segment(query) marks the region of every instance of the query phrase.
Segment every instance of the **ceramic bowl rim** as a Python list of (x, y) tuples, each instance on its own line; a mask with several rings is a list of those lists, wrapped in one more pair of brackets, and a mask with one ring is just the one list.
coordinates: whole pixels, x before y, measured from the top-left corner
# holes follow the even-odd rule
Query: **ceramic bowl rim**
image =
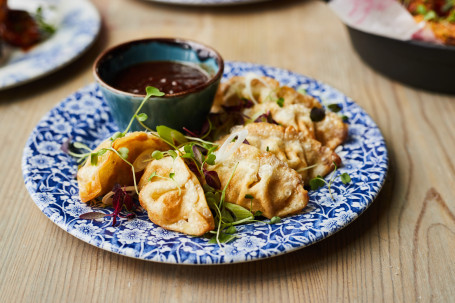
[(178, 45), (181, 45), (185, 43), (196, 45), (204, 49), (207, 49), (215, 54), (215, 59), (218, 64), (218, 70), (216, 74), (210, 77), (208, 81), (202, 84), (180, 92), (171, 94), (167, 94), (159, 98), (171, 98), (184, 96), (201, 91), (208, 87), (217, 81), (221, 79), (224, 71), (224, 60), (218, 51), (211, 47), (197, 41), (183, 38), (164, 38), (160, 37), (158, 38), (147, 38), (128, 41), (111, 47), (103, 51), (96, 59), (92, 67), (93, 76), (98, 83), (107, 89), (117, 94), (126, 96), (140, 98), (142, 99), (147, 95), (143, 94), (136, 94), (123, 91), (115, 88), (105, 82), (98, 74), (98, 68), (102, 60), (109, 54), (119, 49), (132, 45), (154, 42), (163, 43), (170, 43)]

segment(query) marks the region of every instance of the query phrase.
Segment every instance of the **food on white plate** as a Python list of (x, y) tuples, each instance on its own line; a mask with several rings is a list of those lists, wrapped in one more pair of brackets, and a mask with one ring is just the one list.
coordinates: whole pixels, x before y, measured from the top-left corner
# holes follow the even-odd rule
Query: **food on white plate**
[[(122, 152), (122, 149), (128, 149), (126, 160), (133, 164), (139, 156), (149, 155), (156, 150), (168, 150), (169, 146), (165, 142), (158, 138), (144, 132), (129, 133), (125, 136), (114, 140), (108, 139), (101, 143), (92, 153), (97, 159), (95, 164), (91, 159), (87, 159), (84, 165), (78, 170), (77, 177), (79, 189), (79, 194), (82, 202), (87, 202), (98, 197), (102, 196), (111, 191), (116, 184), (127, 185), (133, 185), (135, 176), (132, 172), (131, 166), (127, 163), (111, 149)], [(145, 168), (144, 164), (138, 165), (137, 163), (138, 168), (135, 173), (141, 174), (140, 170)]]

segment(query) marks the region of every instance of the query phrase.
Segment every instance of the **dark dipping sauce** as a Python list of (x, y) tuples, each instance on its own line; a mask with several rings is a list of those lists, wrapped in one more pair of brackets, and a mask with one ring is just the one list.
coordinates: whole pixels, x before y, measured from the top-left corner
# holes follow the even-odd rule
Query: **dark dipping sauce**
[(146, 95), (145, 87), (150, 86), (155, 87), (166, 94), (173, 94), (185, 91), (205, 83), (209, 80), (208, 74), (204, 71), (196, 66), (170, 61), (150, 61), (133, 65), (121, 71), (115, 76), (111, 85), (117, 89), (125, 92)]

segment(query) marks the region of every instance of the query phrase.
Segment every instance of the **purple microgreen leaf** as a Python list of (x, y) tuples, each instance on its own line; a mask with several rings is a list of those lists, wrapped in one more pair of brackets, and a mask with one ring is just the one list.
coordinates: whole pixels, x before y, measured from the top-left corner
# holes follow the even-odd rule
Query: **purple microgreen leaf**
[(202, 155), (201, 151), (197, 145), (193, 145), (192, 148), (193, 155), (195, 160), (200, 164), (202, 164), (203, 160), (202, 159)]
[(125, 193), (123, 201), (125, 206), (128, 211), (131, 211), (135, 209), (135, 205), (131, 196)]
[(204, 176), (206, 181), (209, 186), (215, 189), (221, 189), (221, 182), (218, 175), (216, 171), (212, 171), (204, 170)]
[(183, 130), (190, 136), (195, 137), (199, 137), (199, 135), (191, 131), (185, 127), (183, 127)]
[(61, 148), (62, 151), (67, 154), (70, 152), (70, 146), (72, 138), (72, 136), (69, 137), (62, 143)]
[(247, 140), (246, 138), (243, 143), (243, 144), (247, 144), (250, 145), (250, 144)]
[(254, 104), (251, 100), (244, 98), (242, 98), (243, 103), (243, 107), (246, 108), (250, 108), (254, 106)]
[(110, 215), (103, 214), (105, 213), (97, 212), (89, 212), (87, 213), (82, 214), (78, 217), (81, 219), (88, 220), (93, 220), (103, 218)]

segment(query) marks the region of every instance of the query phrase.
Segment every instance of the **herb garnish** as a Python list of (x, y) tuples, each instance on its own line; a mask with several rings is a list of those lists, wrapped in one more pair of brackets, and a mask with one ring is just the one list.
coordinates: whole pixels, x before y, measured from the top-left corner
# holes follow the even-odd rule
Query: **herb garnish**
[[(124, 218), (131, 219), (137, 216), (133, 213), (139, 208), (137, 204), (133, 199), (119, 184), (114, 186), (113, 191), (114, 193), (112, 202), (113, 204), (114, 210), (112, 214), (106, 214), (99, 212), (90, 212), (82, 214), (78, 217), (81, 219), (92, 220), (108, 217), (113, 217), (112, 226), (116, 226), (117, 218)], [(124, 208), (130, 212), (125, 215), (120, 214)]]
[[(335, 167), (330, 178), (329, 182), (328, 182), (323, 178), (319, 175), (316, 177), (310, 180), (310, 186), (312, 190), (316, 190), (325, 185), (327, 185), (328, 190), (331, 198), (334, 202), (334, 199), (331, 190), (331, 186), (333, 182), (336, 178), (335, 175), (337, 170), (337, 166), (334, 161), (333, 163), (334, 167)], [(347, 173), (343, 173), (339, 176), (343, 184), (347, 184), (351, 182), (351, 178), (349, 174)]]
[(282, 108), (284, 105), (284, 100), (285, 102), (284, 98), (280, 97), (282, 98), (277, 99), (276, 102), (278, 106)]

